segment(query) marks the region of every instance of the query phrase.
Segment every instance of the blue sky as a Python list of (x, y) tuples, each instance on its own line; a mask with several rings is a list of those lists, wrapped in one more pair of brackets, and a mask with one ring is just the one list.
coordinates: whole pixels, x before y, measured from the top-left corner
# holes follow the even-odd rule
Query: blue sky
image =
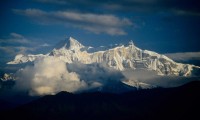
[(67, 36), (72, 36), (84, 45), (97, 46), (106, 46), (111, 44), (120, 43), (124, 44), (129, 42), (131, 39), (139, 48), (155, 51), (163, 54), (167, 53), (200, 52), (199, 41), (200, 29), (200, 3), (196, 0), (108, 0), (40, 0), (1, 0), (0, 3), (0, 50), (1, 58), (0, 62), (6, 62), (14, 58), (15, 55), (21, 53), (25, 54), (32, 53), (39, 53), (48, 51), (51, 47)]

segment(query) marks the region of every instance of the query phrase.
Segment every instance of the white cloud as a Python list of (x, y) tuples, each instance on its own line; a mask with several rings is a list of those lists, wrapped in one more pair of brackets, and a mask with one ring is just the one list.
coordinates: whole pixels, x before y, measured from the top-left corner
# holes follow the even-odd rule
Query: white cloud
[(165, 55), (174, 60), (181, 61), (197, 60), (200, 60), (200, 52), (184, 52), (182, 53), (171, 53), (165, 54)]
[(111, 82), (115, 83), (113, 82), (118, 82), (124, 79), (124, 77), (121, 72), (122, 71), (118, 71), (114, 69), (110, 68), (103, 64), (94, 63), (92, 64), (87, 64), (75, 63), (77, 62), (69, 64), (68, 65), (68, 70), (70, 71), (77, 72), (75, 73), (79, 74), (80, 78), (83, 79), (88, 82), (92, 82), (94, 81), (99, 82), (105, 85), (106, 84), (110, 82), (113, 83)]
[[(164, 87), (176, 87), (184, 84), (193, 80), (199, 80), (199, 77), (190, 77), (168, 76), (163, 76), (157, 75), (155, 71), (146, 70), (142, 69), (131, 70), (119, 71), (109, 68), (102, 64), (87, 64), (75, 63), (67, 64), (58, 58), (52, 56), (48, 56), (50, 57), (41, 58), (35, 61), (33, 65), (27, 66), (23, 69), (19, 70), (16, 74), (17, 77), (14, 91), (20, 92), (29, 91), (29, 95), (42, 95), (55, 94), (62, 91), (73, 92), (78, 92), (91, 91), (89, 90), (96, 91), (100, 90), (102, 91), (120, 93), (120, 92), (130, 90), (125, 87), (121, 81), (125, 80), (131, 80), (157, 86)], [(123, 85), (126, 89), (122, 88)]]
[[(75, 64), (68, 64), (66, 67), (66, 63), (62, 61), (58, 58), (54, 57), (50, 57), (42, 58), (37, 60), (34, 62), (34, 66), (27, 66), (23, 69), (19, 70), (16, 74), (17, 77), (16, 84), (15, 88), (20, 91), (29, 91), (30, 96), (31, 95), (40, 95), (55, 94), (61, 91), (74, 92), (81, 92), (91, 90), (97, 90), (102, 89), (103, 86), (107, 86), (110, 87), (110, 86), (118, 84), (120, 81), (125, 79), (123, 75), (118, 71), (108, 68), (99, 64), (94, 64), (86, 65), (77, 63)], [(113, 90), (111, 89), (110, 93)]]
[(43, 11), (39, 9), (28, 9), (24, 10), (14, 9), (14, 12), (18, 14), (24, 15), (28, 17), (31, 17), (32, 19), (37, 21), (43, 24), (52, 24), (56, 23), (59, 24), (63, 24), (69, 27), (69, 26), (77, 28), (84, 29), (91, 32), (96, 33), (105, 33), (111, 35), (123, 35), (127, 33), (124, 30), (124, 28), (132, 25), (133, 23), (127, 18), (120, 18), (113, 15), (107, 14), (101, 14), (87, 13), (83, 13), (68, 11), (53, 11), (49, 12)]
[(172, 87), (177, 87), (185, 84), (189, 82), (198, 80), (199, 82), (200, 78), (200, 77), (187, 77), (179, 76), (167, 75), (161, 76), (163, 75), (159, 75), (154, 71), (153, 71), (142, 69), (136, 69), (134, 70), (127, 70), (123, 71), (123, 75), (129, 80), (134, 80), (136, 81), (145, 83), (151, 85), (167, 88)]
[(68, 72), (66, 65), (66, 63), (54, 57), (45, 57), (47, 58), (42, 58), (35, 61), (34, 66), (28, 66), (17, 73), (18, 78), (16, 88), (24, 90), (28, 89), (31, 96), (32, 95), (40, 95), (55, 94), (61, 91), (76, 92), (85, 89), (87, 89), (98, 86), (101, 84), (96, 84), (96, 82), (95, 82), (89, 86), (84, 80), (80, 80), (79, 75), (74, 72)]
[(48, 47), (52, 45), (45, 43), (39, 46), (43, 47)]

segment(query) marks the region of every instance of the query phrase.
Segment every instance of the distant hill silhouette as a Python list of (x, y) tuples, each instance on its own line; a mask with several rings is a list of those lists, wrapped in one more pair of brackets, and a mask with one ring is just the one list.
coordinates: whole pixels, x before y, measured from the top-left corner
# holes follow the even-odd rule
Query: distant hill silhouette
[(194, 81), (180, 87), (172, 88), (158, 88), (146, 90), (142, 90), (120, 94), (102, 93), (99, 92), (89, 93), (74, 94), (66, 92), (61, 92), (56, 95), (48, 95), (31, 102), (22, 106), (9, 110), (0, 113), (2, 118), (7, 119), (15, 118), (21, 120), (38, 120), (42, 119), (49, 120), (84, 120), (131, 120), (147, 120), (151, 119), (156, 120), (167, 120), (171, 119), (176, 120), (183, 120), (187, 119), (190, 120), (199, 119), (200, 97), (199, 91), (200, 91), (200, 81)]

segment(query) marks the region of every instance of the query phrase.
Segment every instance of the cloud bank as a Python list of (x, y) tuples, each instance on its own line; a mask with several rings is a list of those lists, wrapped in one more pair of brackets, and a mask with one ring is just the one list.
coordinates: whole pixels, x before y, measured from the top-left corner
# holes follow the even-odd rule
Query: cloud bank
[(104, 92), (119, 93), (126, 92), (131, 90), (135, 90), (136, 88), (127, 85), (121, 82), (126, 80), (139, 83), (143, 83), (154, 86), (165, 87), (175, 87), (180, 86), (184, 84), (193, 80), (199, 80), (199, 77), (189, 77), (167, 76), (160, 76), (156, 74), (156, 72), (148, 70), (141, 69), (131, 70), (119, 71), (109, 68), (102, 64), (87, 64), (75, 63), (67, 64), (59, 59), (51, 56), (52, 57), (47, 57), (36, 60), (32, 66), (27, 66), (23, 69), (19, 70), (16, 74), (17, 78), (15, 88), (15, 90), (23, 92), (24, 91), (28, 91), (30, 95), (47, 95), (51, 94), (52, 95), (62, 91), (77, 93), (87, 91), (99, 91)]
[(192, 81), (200, 80), (200, 77), (196, 76), (197, 77), (190, 77), (174, 76), (170, 76), (166, 75), (162, 76), (161, 75), (157, 75), (155, 71), (141, 69), (138, 69), (134, 70), (127, 70), (122, 72), (125, 77), (129, 80), (133, 80), (144, 83), (151, 85), (153, 85), (159, 87), (167, 88), (172, 87), (177, 87), (185, 84)]
[(72, 64), (68, 64), (68, 70), (72, 72), (72, 71), (77, 73), (82, 80), (83, 78), (86, 82), (90, 83), (91, 82), (95, 82), (93, 81), (100, 83), (104, 85), (113, 84), (114, 84), (123, 80), (124, 79), (126, 79), (124, 75), (120, 71), (110, 68), (103, 64), (93, 63), (95, 64), (90, 64), (74, 63), (70, 63)]
[(125, 27), (128, 27), (132, 25), (133, 23), (127, 18), (120, 18), (110, 14), (100, 14), (88, 13), (84, 13), (69, 11), (51, 11), (49, 12), (38, 9), (27, 9), (23, 10), (15, 9), (14, 10), (15, 13), (29, 17), (34, 20), (38, 21), (40, 23), (48, 25), (51, 24), (63, 24), (67, 26), (71, 26), (71, 27), (83, 29), (91, 32), (96, 34), (103, 33), (111, 35), (125, 35), (126, 33), (124, 30)]
[(172, 53), (164, 54), (174, 60), (181, 61), (197, 60), (199, 60), (200, 62), (200, 52), (186, 52), (182, 53)]
[[(16, 82), (15, 89), (19, 91), (29, 91), (30, 96), (31, 95), (42, 95), (55, 94), (61, 91), (73, 92), (74, 93), (86, 91), (96, 91), (104, 89), (105, 86), (110, 89), (108, 92), (118, 92), (116, 91), (115, 91), (119, 84), (123, 84), (120, 81), (126, 79), (122, 74), (120, 71), (117, 71), (113, 69), (108, 68), (103, 65), (99, 64), (92, 64), (86, 65), (79, 63), (70, 64), (66, 65), (66, 63), (62, 61), (58, 58), (52, 57), (46, 57), (36, 60), (32, 66), (31, 65), (27, 66), (23, 69), (19, 70), (16, 74), (17, 78)], [(119, 89), (119, 92), (124, 91)]]
[(66, 65), (66, 63), (58, 59), (52, 57), (48, 57), (46, 58), (42, 58), (35, 61), (34, 66), (28, 66), (23, 69), (19, 71), (18, 70), (17, 76), (19, 77), (17, 83), (16, 88), (18, 89), (25, 90), (29, 90), (29, 94), (32, 95), (42, 95), (53, 94), (57, 93), (61, 91), (65, 91), (72, 92), (78, 91), (87, 87), (88, 87), (86, 83), (84, 81), (80, 80), (78, 75), (76, 73), (72, 72), (68, 72)]
[[(163, 76), (157, 75), (156, 71), (141, 69), (137, 69), (133, 70), (133, 69), (122, 71), (118, 71), (114, 69), (107, 67), (104, 63), (100, 64), (96, 63), (92, 64), (72, 63), (68, 64), (56, 57), (51, 56), (38, 59), (31, 65), (29, 65), (24, 68), (19, 70), (16, 74), (17, 78), (16, 81), (16, 85), (14, 86), (15, 90), (21, 92), (28, 91), (30, 95), (47, 95), (51, 94), (52, 95), (62, 91), (64, 91), (76, 93), (90, 91), (96, 91), (116, 93), (120, 93), (125, 92), (136, 89), (136, 87), (141, 87), (143, 86), (138, 86), (140, 82), (149, 86), (170, 87), (175, 87), (180, 86), (188, 82), (195, 80), (200, 80), (199, 76), (190, 77), (168, 76)], [(125, 84), (124, 81), (128, 81), (132, 84)]]

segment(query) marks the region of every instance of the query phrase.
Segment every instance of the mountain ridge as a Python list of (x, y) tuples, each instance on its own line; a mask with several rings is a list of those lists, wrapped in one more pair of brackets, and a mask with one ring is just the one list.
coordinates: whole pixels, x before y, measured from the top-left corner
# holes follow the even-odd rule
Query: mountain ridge
[(165, 75), (186, 76), (191, 76), (193, 75), (193, 71), (200, 69), (200, 67), (192, 65), (186, 64), (177, 63), (175, 62), (171, 59), (164, 55), (159, 54), (155, 52), (146, 50), (143, 50), (135, 46), (132, 41), (127, 45), (121, 45), (112, 47), (104, 48), (104, 50), (92, 50), (96, 52), (89, 52), (91, 48), (92, 49), (96, 49), (92, 47), (87, 47), (78, 42), (77, 40), (71, 37), (70, 37), (63, 42), (65, 43), (60, 44), (59, 47), (54, 48), (52, 51), (44, 55), (43, 54), (33, 55), (23, 55), (21, 54), (16, 56), (14, 60), (7, 63), (8, 64), (17, 64), (29, 62), (33, 62), (38, 59), (46, 57), (51, 56), (58, 58), (63, 61), (67, 63), (79, 62), (84, 64), (99, 63), (104, 63), (109, 67), (122, 71), (126, 69), (146, 69), (156, 71), (158, 75)]

